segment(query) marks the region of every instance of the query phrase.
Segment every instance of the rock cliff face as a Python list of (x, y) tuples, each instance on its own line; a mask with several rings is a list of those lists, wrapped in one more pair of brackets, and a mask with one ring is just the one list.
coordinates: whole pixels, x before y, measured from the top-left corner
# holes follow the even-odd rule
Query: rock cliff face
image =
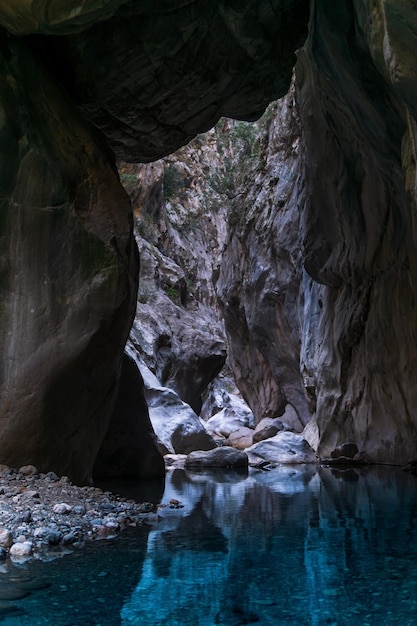
[(415, 33), (417, 16), (410, 3), (343, 3), (317, 2), (308, 44), (300, 55), (297, 71), (298, 99), (306, 149), (303, 172), (305, 187), (302, 205), (301, 232), (305, 270), (313, 280), (307, 284), (303, 333), (302, 366), (307, 376), (312, 375), (317, 400), (315, 414), (318, 430), (320, 456), (325, 458), (344, 443), (353, 442), (366, 460), (402, 463), (417, 454), (417, 426), (415, 370), (417, 357), (416, 314), (417, 261), (415, 214), (415, 108), (416, 72), (410, 56), (417, 44)]
[(18, 467), (29, 460), (41, 470), (55, 469), (79, 482), (88, 481), (94, 459), (106, 430), (113, 406), (124, 342), (133, 318), (138, 268), (137, 250), (134, 244), (129, 200), (119, 183), (116, 171), (92, 137), (87, 126), (20, 42), (10, 42), (0, 61), (1, 83), (1, 265), (0, 457), (3, 463)]
[[(130, 203), (116, 172), (114, 159), (152, 161), (188, 142), (195, 134), (211, 127), (222, 115), (253, 121), (271, 100), (287, 93), (294, 61), (294, 51), (304, 42), (309, 14), (307, 0), (278, 1), (180, 0), (156, 3), (145, 0), (0, 2), (1, 214), (0, 249), (0, 461), (15, 466), (31, 463), (87, 483), (110, 422), (119, 390), (123, 349), (135, 314), (138, 266)], [(415, 64), (417, 17), (413, 1), (312, 1), (308, 41), (298, 54), (293, 94), (280, 106), (280, 127), (272, 124), (268, 149), (248, 192), (243, 192), (230, 217), (231, 232), (219, 287), (240, 386), (257, 417), (278, 416), (291, 404), (301, 427), (310, 418), (306, 434), (323, 459), (347, 453), (358, 460), (402, 463), (417, 455), (417, 387), (414, 373), (417, 365), (416, 116), (417, 78)], [(183, 395), (190, 391), (171, 366), (164, 344), (159, 345), (159, 364)]]
[(291, 426), (300, 431), (310, 418), (300, 370), (299, 356), (301, 343), (300, 286), (302, 271), (302, 256), (299, 238), (299, 197), (304, 192), (300, 172), (300, 162), (303, 158), (300, 140), (301, 131), (292, 89), (288, 97), (270, 109), (257, 153), (244, 178), (229, 215), (229, 235), (217, 284), (217, 291), (223, 312), (230, 346), (230, 359), (238, 386), (254, 413), (256, 424), (264, 417), (282, 416), (287, 405), (291, 404), (297, 414)]
[(0, 294), (1, 298), (0, 461), (15, 466), (32, 463), (42, 470), (53, 470), (81, 483), (90, 481), (94, 461), (109, 425), (118, 392), (124, 345), (135, 313), (138, 268), (137, 251), (132, 232), (131, 206), (116, 174), (113, 151), (126, 159), (153, 160), (187, 142), (195, 134), (210, 127), (223, 114), (252, 119), (259, 115), (270, 99), (286, 93), (296, 50), (305, 37), (308, 14), (307, 0), (284, 2), (181, 1), (156, 3), (140, 0), (100, 2), (0, 1), (0, 44), (1, 170)]
[[(238, 378), (257, 415), (268, 412), (279, 416), (284, 400), (293, 404), (302, 420), (313, 414), (305, 434), (322, 458), (336, 460), (342, 456), (370, 462), (402, 463), (417, 455), (417, 427), (415, 370), (417, 354), (416, 319), (416, 207), (415, 104), (416, 74), (412, 59), (416, 49), (415, 28), (417, 17), (411, 3), (337, 3), (324, 1), (314, 3), (308, 43), (298, 54), (294, 93), (279, 103), (277, 116), (271, 125), (264, 158), (233, 211), (229, 240), (218, 288), (224, 311)], [(301, 380), (305, 388), (308, 406), (303, 399)]]

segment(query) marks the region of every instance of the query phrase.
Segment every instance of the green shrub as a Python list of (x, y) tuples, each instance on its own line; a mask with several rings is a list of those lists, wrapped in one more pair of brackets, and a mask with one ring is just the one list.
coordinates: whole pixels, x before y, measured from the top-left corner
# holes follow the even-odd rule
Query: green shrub
[(175, 164), (171, 164), (164, 168), (163, 181), (163, 188), (164, 196), (165, 200), (169, 200), (182, 189), (185, 185), (185, 180), (179, 168)]

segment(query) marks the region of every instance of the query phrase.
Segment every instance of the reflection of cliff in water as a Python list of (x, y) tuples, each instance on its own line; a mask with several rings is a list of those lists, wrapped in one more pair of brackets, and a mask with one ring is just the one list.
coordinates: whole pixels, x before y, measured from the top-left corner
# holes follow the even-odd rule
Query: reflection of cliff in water
[(179, 469), (168, 475), (164, 503), (175, 497), (183, 503), (184, 509), (162, 508), (162, 521), (150, 534), (142, 576), (134, 593), (123, 609), (123, 624), (141, 624), (211, 626), (218, 624), (233, 626), (244, 624), (350, 625), (354, 623), (387, 624), (407, 624), (407, 611), (415, 611), (413, 574), (417, 571), (417, 523), (417, 480), (393, 468), (336, 470), (306, 467), (283, 467), (269, 472), (251, 473), (247, 479), (215, 482), (200, 474), (187, 474)]

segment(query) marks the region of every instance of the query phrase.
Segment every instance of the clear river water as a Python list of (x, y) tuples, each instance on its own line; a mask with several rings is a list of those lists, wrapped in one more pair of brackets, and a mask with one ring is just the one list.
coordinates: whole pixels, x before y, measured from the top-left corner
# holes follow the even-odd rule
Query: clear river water
[[(347, 469), (304, 467), (280, 467), (269, 472), (251, 470), (248, 476), (236, 474), (188, 474), (181, 470), (170, 470), (167, 475), (159, 523), (123, 533), (118, 538), (89, 544), (86, 548), (47, 563), (37, 560), (13, 566), (8, 573), (0, 573), (0, 588), (26, 585), (31, 591), (27, 597), (8, 603), (0, 602), (0, 623), (9, 626), (161, 626), (239, 626), (252, 624), (258, 626), (415, 626), (417, 622), (417, 479), (395, 468)], [(180, 501), (184, 508), (169, 508), (171, 498)], [(148, 485), (148, 499), (152, 499), (152, 486)], [(144, 496), (138, 488), (137, 497)]]

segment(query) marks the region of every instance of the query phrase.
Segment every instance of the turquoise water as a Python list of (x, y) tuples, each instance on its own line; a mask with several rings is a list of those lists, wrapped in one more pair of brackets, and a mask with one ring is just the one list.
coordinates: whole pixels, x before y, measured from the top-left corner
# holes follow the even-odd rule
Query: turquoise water
[[(102, 626), (187, 626), (240, 626), (246, 624), (262, 626), (380, 626), (417, 625), (417, 479), (394, 468), (343, 471), (328, 468), (285, 467), (267, 472), (251, 472), (248, 477), (238, 475), (208, 476), (176, 470), (168, 472), (158, 525), (130, 531), (113, 541), (100, 542), (50, 563), (32, 561), (0, 575), (0, 591), (26, 587), (32, 592), (25, 598), (0, 603), (0, 623), (5, 625)], [(170, 499), (180, 500), (184, 508), (169, 508)]]

